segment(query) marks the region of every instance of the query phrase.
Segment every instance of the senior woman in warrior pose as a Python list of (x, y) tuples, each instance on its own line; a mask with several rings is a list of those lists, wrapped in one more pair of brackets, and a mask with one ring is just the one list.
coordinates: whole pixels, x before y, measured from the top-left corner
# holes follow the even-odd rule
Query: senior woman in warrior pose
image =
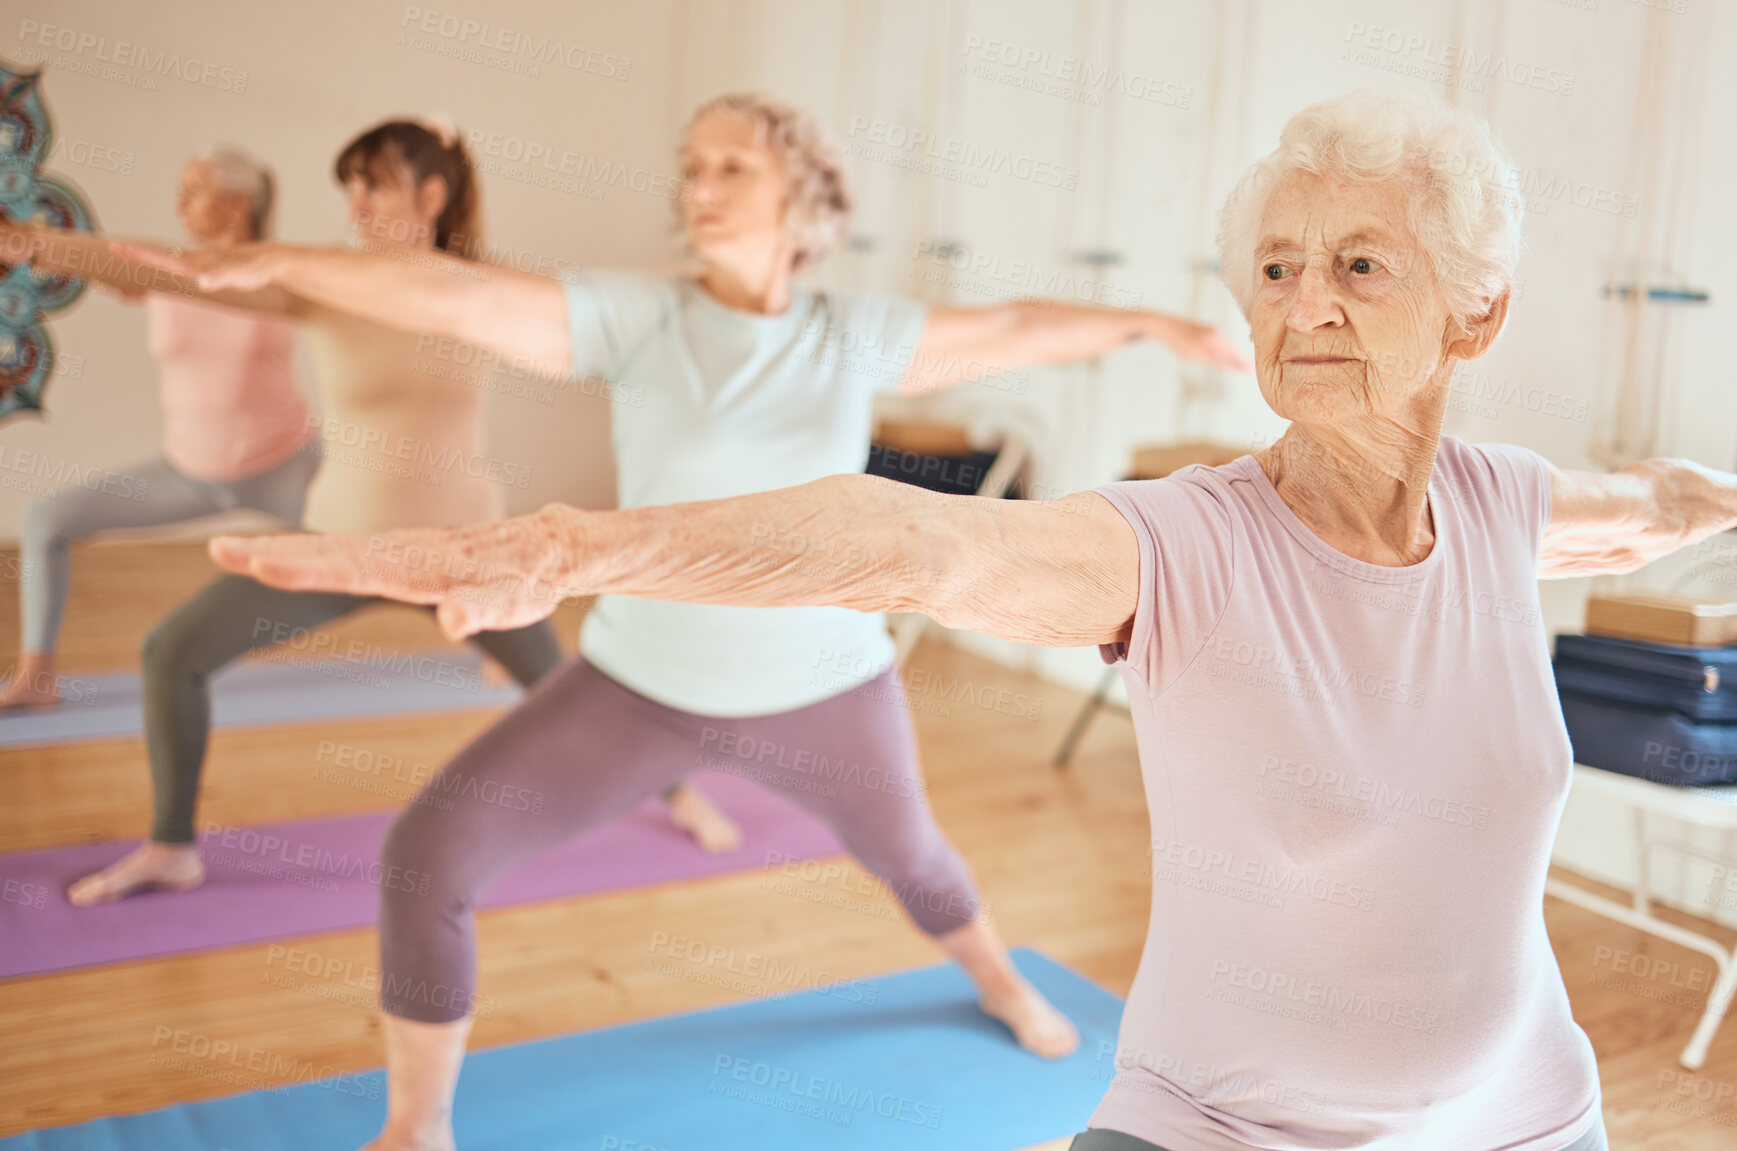
[[(923, 611), (945, 624), (1046, 645), (1097, 644), (1129, 684), (1155, 842), (1151, 932), (1124, 1013), (1115, 1080), (1076, 1148), (1188, 1151), (1378, 1148), (1384, 1151), (1592, 1151), (1606, 1147), (1594, 1050), (1576, 1022), (1543, 925), (1543, 882), (1572, 767), (1538, 607), (1537, 579), (1629, 570), (1737, 523), (1737, 477), (1681, 460), (1647, 460), (1607, 474), (1562, 471), (1526, 448), (1467, 444), (1440, 431), (1456, 365), (1485, 354), (1507, 318), (1521, 229), (1508, 163), (1481, 122), (1432, 100), (1360, 92), (1306, 108), (1230, 196), (1219, 233), (1224, 278), (1251, 323), (1261, 394), (1291, 426), (1273, 446), (1219, 468), (1189, 467), (1164, 480), (1113, 484), (1051, 504), (955, 498), (857, 474), (718, 501), (597, 513), (552, 505), (535, 515), (459, 530), (213, 541), (219, 563), (273, 584), (383, 595), (433, 605), (451, 635), (521, 625), (549, 614), (559, 596), (596, 593), (745, 606), (816, 605)], [(496, 758), (490, 775), (509, 785), (534, 766)], [(813, 563), (813, 551), (862, 561)]]
[[(645, 506), (771, 490), (865, 467), (874, 393), (944, 387), (993, 369), (1088, 358), (1143, 338), (1231, 369), (1249, 365), (1214, 328), (1165, 314), (1025, 301), (980, 308), (927, 307), (914, 301), (809, 290), (795, 280), (841, 239), (851, 204), (836, 151), (810, 116), (767, 97), (735, 93), (697, 110), (680, 151), (684, 194), (675, 206), (698, 267), (691, 276), (588, 270), (563, 282), (492, 268), (487, 278), (455, 277), (439, 256), (422, 265), (352, 253), (267, 246), (174, 259), (137, 251), (136, 258), (203, 275), (201, 285), (275, 286), (374, 321), (479, 342), (547, 371), (604, 375), (645, 395), (643, 407), (618, 407), (612, 429), (622, 506)], [(447, 765), (441, 777), (477, 788), (494, 776), (529, 770), (541, 780), (526, 793), (548, 796), (538, 813), (478, 803), (410, 805), (387, 837), (386, 862), (434, 878), (428, 897), (382, 890), (381, 947), (391, 1105), (379, 1148), (451, 1146), (450, 1103), (468, 1032), (475, 965), (474, 906), (516, 862), (612, 817), (700, 766), (739, 773), (784, 791), (831, 823), (849, 850), (894, 890), (915, 923), (960, 962), (978, 986), (983, 1007), (1029, 1049), (1053, 1058), (1077, 1046), (1075, 1029), (1018, 974), (986, 916), (968, 869), (930, 812), (890, 641), (878, 616), (822, 606), (765, 608), (671, 603), (609, 595), (598, 600), (581, 633), (581, 656)]]

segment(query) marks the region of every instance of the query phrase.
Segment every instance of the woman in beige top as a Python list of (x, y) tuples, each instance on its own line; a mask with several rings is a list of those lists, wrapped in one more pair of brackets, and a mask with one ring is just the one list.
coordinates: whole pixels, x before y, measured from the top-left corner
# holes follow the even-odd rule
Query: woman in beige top
[[(109, 284), (124, 290), (190, 295), (301, 321), (314, 357), (323, 415), (311, 418), (309, 445), (322, 459), (308, 492), (302, 526), (313, 531), (368, 532), (411, 527), (435, 528), (501, 517), (504, 485), (528, 480), (528, 466), (487, 454), (482, 390), (461, 372), (428, 372), (416, 333), (374, 324), (276, 288), (245, 292), (200, 292), (193, 281), (114, 256), (105, 236), (0, 227), (4, 255), (30, 251), (35, 264)], [(171, 615), (147, 637), (142, 655), (146, 736), (153, 778), (155, 817), (149, 841), (115, 863), (72, 884), (68, 898), (79, 906), (107, 902), (146, 888), (190, 889), (204, 880), (194, 832), (194, 813), (209, 727), (208, 677), (247, 651), (290, 640), (374, 601), (369, 597), (286, 594), (230, 575), (216, 581)], [(469, 158), (452, 127), (394, 121), (379, 125), (347, 144), (334, 163), (361, 246), (385, 255), (415, 261), (438, 249), (463, 256), (477, 245), (478, 192)], [(561, 662), (562, 652), (547, 622), (526, 628), (480, 634), (476, 643), (526, 686)], [(693, 789), (677, 788), (670, 793), (672, 817), (709, 847), (730, 846), (737, 830)]]

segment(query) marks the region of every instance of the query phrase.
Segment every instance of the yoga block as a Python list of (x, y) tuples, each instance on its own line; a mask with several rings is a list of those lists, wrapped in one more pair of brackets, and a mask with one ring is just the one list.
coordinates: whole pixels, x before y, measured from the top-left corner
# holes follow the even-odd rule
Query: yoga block
[(1589, 633), (1666, 644), (1694, 646), (1718, 646), (1737, 644), (1737, 603), (1725, 603), (1650, 593), (1635, 593), (1609, 596), (1595, 595), (1587, 603), (1585, 629)]

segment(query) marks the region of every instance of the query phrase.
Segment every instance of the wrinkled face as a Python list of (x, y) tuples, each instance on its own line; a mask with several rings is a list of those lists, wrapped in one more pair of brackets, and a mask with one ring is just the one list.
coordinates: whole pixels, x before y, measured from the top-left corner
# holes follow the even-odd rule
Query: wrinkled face
[(743, 117), (713, 112), (695, 121), (679, 154), (683, 181), (682, 218), (690, 246), (704, 261), (728, 249), (771, 247), (783, 243), (783, 227), (787, 202), (786, 172), (778, 154), (765, 142), (759, 125)]
[(190, 160), (184, 166), (180, 175), (177, 193), (176, 210), (189, 235), (198, 242), (204, 243), (223, 237), (247, 236), (248, 232), (248, 198), (244, 193), (229, 191), (220, 187), (209, 163), (201, 160)]
[(429, 177), (418, 186), (409, 165), (380, 156), (371, 164), (367, 176), (356, 172), (344, 185), (349, 218), (357, 240), (365, 247), (388, 246), (433, 246), (436, 224), (445, 203), (445, 184), (439, 177)]
[(1259, 384), (1264, 398), (1278, 415), (1295, 421), (1329, 423), (1374, 416), (1418, 429), (1433, 385), (1446, 382), (1447, 347), (1464, 334), (1451, 317), (1428, 261), (1407, 224), (1412, 189), (1401, 178), (1378, 182), (1337, 181), (1294, 169), (1279, 180), (1266, 204), (1255, 254), (1256, 278), (1250, 317)]

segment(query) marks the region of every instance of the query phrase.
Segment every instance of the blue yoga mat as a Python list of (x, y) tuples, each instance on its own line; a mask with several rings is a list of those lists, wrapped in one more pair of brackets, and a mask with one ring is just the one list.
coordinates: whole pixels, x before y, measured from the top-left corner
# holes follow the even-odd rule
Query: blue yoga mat
[[(1033, 950), (1018, 949), (1015, 964), (1080, 1028), (1081, 1049), (1064, 1061), (1044, 1061), (1019, 1049), (1006, 1030), (977, 1011), (971, 983), (955, 965), (937, 966), (693, 1013), (475, 1053), (467, 1062), (457, 1088), (456, 1133), (461, 1151), (837, 1151), (944, 1148), (948, 1151), (1012, 1151), (1083, 1130), (1111, 1075), (1121, 1000)], [(173, 1147), (177, 1151), (353, 1151), (378, 1132), (385, 1113), (383, 1074), (374, 1071), (0, 1139), (0, 1151), (127, 1151)], [(750, 980), (742, 956), (710, 963), (667, 959), (690, 974), (763, 983), (783, 977), (760, 971)], [(220, 1060), (181, 1055), (198, 1073), (248, 1075), (247, 1064), (271, 1056), (242, 1051)]]
[[(212, 676), (213, 722), (216, 727), (238, 727), (515, 705), (524, 694), (516, 684), (490, 688), (480, 682), (480, 660), (470, 651), (393, 653), (376, 659), (373, 666), (343, 660), (300, 660), (283, 663), (246, 662), (229, 665)], [(84, 677), (66, 677), (58, 707), (0, 712), (0, 747), (66, 743), (140, 735), (143, 731), (141, 679), (136, 672)]]

